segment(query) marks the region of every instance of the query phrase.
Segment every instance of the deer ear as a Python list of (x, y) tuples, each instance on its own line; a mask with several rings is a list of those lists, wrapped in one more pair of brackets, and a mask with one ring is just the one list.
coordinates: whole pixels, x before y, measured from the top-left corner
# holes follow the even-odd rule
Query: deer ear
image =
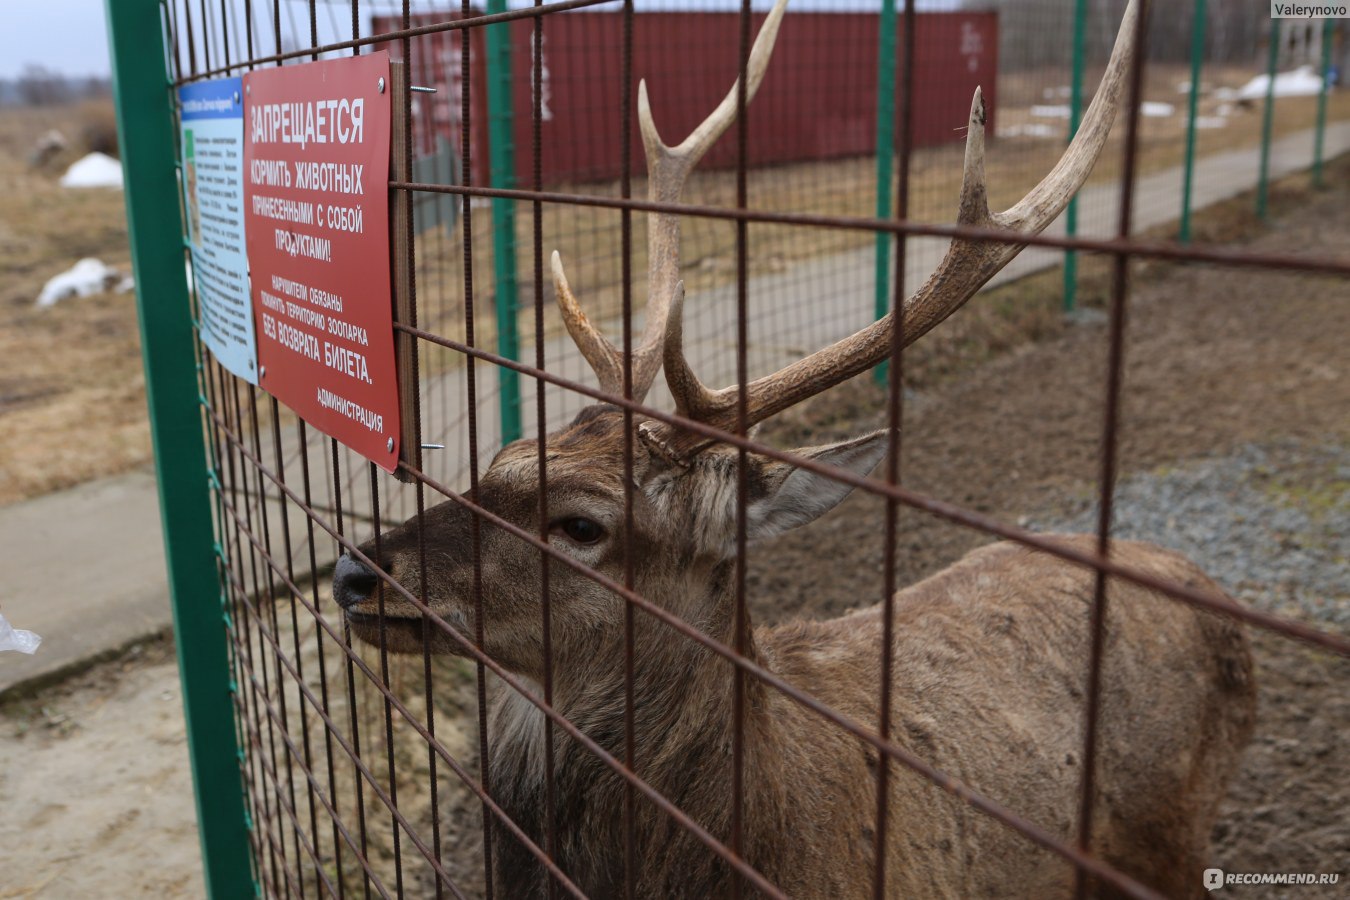
[[(750, 487), (750, 503), (747, 513), (748, 537), (752, 539), (768, 538), (813, 521), (835, 507), (853, 490), (853, 486), (789, 464), (760, 458), (752, 476)], [(862, 476), (868, 475), (885, 455), (888, 445), (885, 431), (878, 432), (846, 442), (794, 451), (797, 455)]]

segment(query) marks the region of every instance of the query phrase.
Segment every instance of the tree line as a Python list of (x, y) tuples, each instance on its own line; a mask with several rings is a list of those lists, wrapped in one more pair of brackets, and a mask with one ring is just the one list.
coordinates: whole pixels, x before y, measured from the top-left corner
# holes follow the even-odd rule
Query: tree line
[(8, 79), (0, 78), (0, 106), (54, 106), (107, 97), (111, 94), (111, 79), (106, 76), (70, 76), (38, 63), (31, 63), (24, 66), (17, 77)]

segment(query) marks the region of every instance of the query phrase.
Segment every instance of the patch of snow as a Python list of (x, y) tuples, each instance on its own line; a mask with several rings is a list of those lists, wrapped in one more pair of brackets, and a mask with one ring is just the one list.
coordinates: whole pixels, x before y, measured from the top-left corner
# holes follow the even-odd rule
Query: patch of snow
[(1067, 105), (1032, 105), (1030, 112), (1031, 116), (1046, 118), (1069, 118), (1070, 114), (1070, 107)]
[[(1314, 96), (1322, 91), (1322, 79), (1309, 64), (1288, 72), (1280, 73), (1275, 76), (1272, 93), (1277, 97)], [(1240, 89), (1237, 99), (1248, 100), (1264, 99), (1271, 84), (1267, 75), (1263, 74), (1255, 77)]]
[(60, 180), (60, 186), (70, 188), (112, 188), (121, 189), (123, 185), (123, 174), (120, 162), (101, 152), (93, 152), (72, 164)]
[(1222, 117), (1226, 117), (1232, 115), (1236, 109), (1232, 103), (1221, 103), (1215, 111), (1215, 115)]
[(1141, 104), (1140, 111), (1143, 116), (1150, 117), (1164, 118), (1174, 115), (1176, 107), (1172, 104), (1161, 102), (1146, 101)]
[(95, 258), (86, 258), (80, 260), (68, 270), (53, 277), (44, 286), (35, 303), (40, 307), (51, 307), (61, 300), (73, 297), (85, 297), (107, 292), (125, 293), (134, 287), (133, 280)]
[(1069, 98), (1072, 94), (1071, 86), (1067, 86), (1049, 87), (1043, 89), (1043, 98), (1047, 100)]
[(1239, 99), (1239, 91), (1229, 87), (1220, 87), (1214, 91), (1214, 95), (1215, 99), (1226, 102), (1233, 101)]
[(1217, 129), (1226, 127), (1227, 121), (1223, 116), (1198, 116), (1195, 121), (1196, 128), (1201, 129)]
[(999, 137), (1015, 137), (1024, 136), (1042, 138), (1052, 138), (1060, 135), (1062, 131), (1059, 127), (1044, 123), (1024, 123), (999, 128), (997, 133)]

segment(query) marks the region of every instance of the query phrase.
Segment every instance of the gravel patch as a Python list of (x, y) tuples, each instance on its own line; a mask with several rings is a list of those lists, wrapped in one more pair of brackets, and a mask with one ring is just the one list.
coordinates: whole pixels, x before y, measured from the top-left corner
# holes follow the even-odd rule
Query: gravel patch
[[(1231, 456), (1200, 460), (1130, 476), (1117, 485), (1112, 534), (1117, 537), (1145, 540), (1183, 552), (1240, 601), (1261, 609), (1350, 630), (1350, 446), (1309, 446), (1293, 443), (1243, 447)], [(1039, 530), (1094, 532), (1096, 528), (1097, 503), (1085, 500), (1080, 510), (1063, 520), (1031, 523)]]

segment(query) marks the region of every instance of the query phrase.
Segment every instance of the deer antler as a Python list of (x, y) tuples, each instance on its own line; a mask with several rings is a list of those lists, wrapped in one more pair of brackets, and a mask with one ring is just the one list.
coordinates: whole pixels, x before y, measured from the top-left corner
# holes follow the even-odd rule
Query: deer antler
[[(977, 87), (971, 107), (958, 219), (961, 225), (1001, 228), (1029, 236), (1040, 233), (1058, 216), (1089, 175), (1104, 146), (1118, 107), (1133, 53), (1140, 0), (1130, 0), (1103, 81), (1071, 144), (1049, 174), (1019, 202), (1002, 214), (988, 211), (984, 168), (986, 111), (981, 91)], [(746, 386), (747, 427), (864, 371), (889, 356), (895, 310), (857, 333)], [(955, 238), (935, 272), (901, 307), (902, 340), (907, 346), (957, 310), (1026, 246)], [(666, 378), (680, 415), (730, 432), (738, 426), (738, 385), (714, 391), (703, 385), (692, 372), (682, 350), (682, 290), (677, 288), (667, 325), (664, 360)], [(684, 462), (714, 441), (664, 423), (648, 422), (641, 424), (640, 433), (649, 447), (672, 461)]]
[[(632, 399), (642, 401), (662, 364), (670, 313), (678, 304), (680, 219), (672, 213), (653, 213), (649, 220), (648, 247), (648, 299), (646, 323), (638, 345), (632, 352)], [(639, 85), (638, 113), (649, 173), (648, 197), (654, 202), (677, 203), (690, 171), (733, 123), (737, 109), (737, 81), (715, 110), (677, 147), (667, 146), (661, 139), (653, 121), (644, 79)], [(558, 303), (568, 331), (600, 381), (602, 391), (623, 394), (623, 354), (588, 319), (569, 287), (559, 253), (552, 254), (552, 271)], [(758, 34), (747, 63), (747, 101), (755, 95), (764, 76), (788, 0), (777, 0)]]

